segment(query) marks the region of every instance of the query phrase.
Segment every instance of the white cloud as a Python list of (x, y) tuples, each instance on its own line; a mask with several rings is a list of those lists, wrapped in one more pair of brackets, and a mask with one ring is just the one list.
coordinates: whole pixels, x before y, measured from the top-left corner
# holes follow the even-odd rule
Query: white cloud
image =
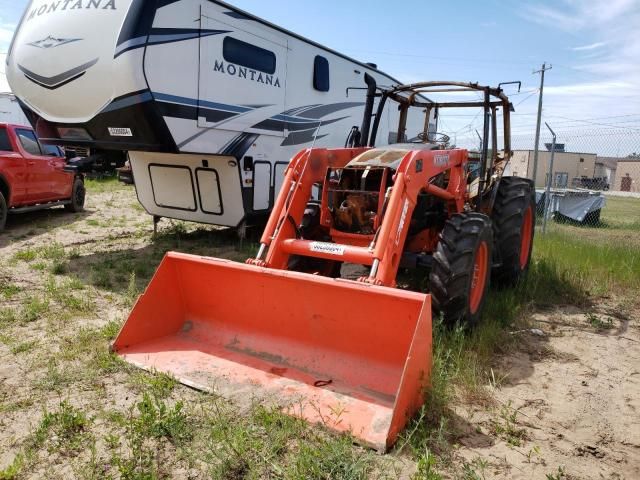
[(11, 91), (7, 82), (7, 78), (4, 72), (5, 68), (6, 68), (5, 61), (7, 57), (7, 50), (9, 50), (9, 46), (13, 37), (13, 33), (17, 27), (13, 24), (3, 22), (2, 17), (0, 17), (0, 92), (7, 92)]
[(8, 50), (16, 28), (16, 25), (9, 23), (4, 23), (2, 18), (0, 16), (0, 92), (9, 92), (10, 88), (7, 81), (5, 73), (6, 63), (5, 65), (6, 55)]
[(581, 19), (553, 8), (541, 5), (525, 5), (523, 9), (520, 13), (521, 16), (526, 19), (542, 25), (554, 28), (558, 28), (563, 30), (572, 31), (579, 29), (582, 25)]
[[(580, 119), (635, 114), (640, 110), (640, 40), (636, 27), (640, 24), (640, 11), (638, 0), (557, 0), (552, 7), (535, 2), (524, 6), (522, 15), (530, 21), (545, 26), (550, 30), (559, 29), (570, 32), (574, 37), (592, 40), (567, 49), (575, 54), (569, 65), (556, 65), (557, 68), (569, 68), (577, 79), (564, 84), (558, 84), (556, 72), (550, 72), (545, 90), (544, 117), (553, 126), (555, 122), (563, 123), (560, 118)], [(520, 132), (530, 128), (535, 119), (524, 117), (513, 123), (521, 123)], [(579, 123), (569, 125), (564, 121), (566, 128), (581, 128)], [(600, 148), (599, 144), (593, 139), (593, 148)], [(536, 110), (531, 104), (529, 110)]]
[(544, 91), (545, 95), (572, 96), (597, 96), (618, 97), (628, 95), (629, 89), (635, 88), (633, 84), (629, 82), (611, 80), (609, 81), (595, 82), (579, 83), (556, 86), (547, 86)]
[(6, 59), (6, 55), (4, 52), (0, 52), (0, 93), (5, 92), (9, 92), (10, 88), (7, 81), (5, 73), (6, 64), (5, 63)]
[(4, 23), (0, 16), (0, 48), (2, 52), (6, 51), (13, 37), (16, 27), (16, 25), (11, 23)]
[(591, 44), (582, 46), (575, 47), (571, 48), (571, 50), (576, 51), (588, 51), (600, 48), (606, 45), (606, 43), (604, 42), (596, 42)]
[(555, 7), (538, 4), (526, 4), (520, 13), (525, 19), (547, 26), (568, 31), (576, 31), (588, 27), (593, 28), (613, 21), (629, 13), (637, 12), (637, 0), (596, 0), (582, 1), (565, 0)]

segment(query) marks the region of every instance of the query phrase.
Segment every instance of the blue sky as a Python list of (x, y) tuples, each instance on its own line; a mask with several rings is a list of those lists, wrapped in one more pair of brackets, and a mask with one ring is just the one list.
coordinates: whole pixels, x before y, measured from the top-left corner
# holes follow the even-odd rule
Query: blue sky
[[(360, 60), (377, 63), (379, 68), (405, 82), (424, 80), (465, 80), (491, 84), (514, 80), (523, 81), (522, 94), (512, 97), (518, 114), (514, 116), (514, 134), (531, 134), (535, 120), (539, 76), (532, 74), (545, 61), (554, 66), (546, 75), (544, 119), (562, 130), (612, 125), (640, 133), (640, 0), (564, 0), (548, 1), (466, 0), (432, 1), (408, 0), (393, 3), (387, 0), (351, 1), (324, 0), (320, 2), (293, 0), (233, 0), (233, 5)], [(0, 0), (0, 52), (5, 52), (27, 0)], [(473, 136), (481, 121), (472, 116), (447, 119), (447, 127), (462, 136)], [(0, 74), (0, 90), (5, 90), (4, 80)]]

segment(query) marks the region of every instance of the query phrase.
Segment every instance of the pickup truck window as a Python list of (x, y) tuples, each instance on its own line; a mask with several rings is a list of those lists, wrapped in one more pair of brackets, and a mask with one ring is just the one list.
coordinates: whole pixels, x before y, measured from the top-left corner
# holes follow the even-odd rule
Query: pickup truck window
[(64, 156), (61, 151), (59, 147), (54, 145), (49, 145), (43, 144), (42, 147), (43, 150), (45, 155), (51, 156), (60, 157)]
[(42, 155), (39, 144), (35, 135), (33, 131), (21, 129), (17, 129), (16, 132), (24, 149), (29, 153), (33, 155)]
[(8, 135), (6, 128), (0, 128), (0, 151), (13, 151), (13, 149), (10, 141)]

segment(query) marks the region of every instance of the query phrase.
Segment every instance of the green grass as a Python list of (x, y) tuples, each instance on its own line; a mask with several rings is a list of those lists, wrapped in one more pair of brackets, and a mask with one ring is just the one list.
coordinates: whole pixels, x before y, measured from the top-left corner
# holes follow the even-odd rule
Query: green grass
[(62, 393), (62, 391), (68, 388), (75, 379), (75, 375), (70, 372), (65, 372), (64, 369), (59, 368), (58, 364), (54, 362), (49, 362), (46, 371), (34, 384), (38, 389), (47, 392), (57, 392)]
[(30, 296), (24, 300), (19, 316), (19, 320), (24, 323), (29, 323), (34, 322), (47, 314), (50, 308), (49, 300), (45, 298), (41, 298)]
[(63, 245), (57, 242), (51, 244), (46, 246), (34, 248), (30, 247), (17, 251), (12, 258), (19, 261), (30, 262), (36, 259), (52, 260), (57, 261), (63, 260), (66, 256), (65, 250)]
[[(115, 373), (121, 370), (126, 370), (126, 364), (114, 354), (109, 352), (109, 342), (112, 338), (113, 323), (111, 323), (102, 328), (91, 328), (83, 327), (79, 329), (75, 335), (62, 338), (60, 352), (56, 355), (55, 360), (62, 363), (69, 362), (82, 361), (82, 367), (73, 369), (74, 380), (92, 384), (99, 381), (102, 376)], [(53, 375), (48, 375), (53, 381), (45, 382), (45, 385), (51, 385), (49, 389), (57, 389), (55, 371)]]
[(38, 255), (38, 251), (34, 249), (30, 248), (26, 248), (15, 253), (13, 259), (28, 262), (32, 261), (36, 259)]
[(546, 475), (546, 479), (549, 480), (569, 480), (569, 478), (566, 474), (565, 468), (563, 466), (559, 466), (556, 471), (556, 472), (549, 474), (548, 472)]
[(640, 199), (620, 197), (607, 196), (605, 208), (601, 212), (601, 220), (603, 224), (610, 228), (640, 230)]
[(57, 275), (62, 275), (68, 273), (69, 265), (67, 261), (63, 260), (54, 260), (49, 269), (52, 274)]
[(79, 452), (83, 450), (87, 436), (87, 428), (91, 421), (84, 412), (72, 406), (67, 400), (60, 402), (58, 410), (51, 413), (45, 410), (42, 419), (32, 439), (32, 447), (36, 448), (47, 445), (49, 451)]
[(17, 455), (14, 459), (10, 465), (0, 471), (0, 480), (17, 480), (22, 469), (23, 465), (24, 459), (22, 455)]
[(611, 318), (606, 318), (604, 319), (600, 316), (592, 312), (590, 312), (585, 315), (587, 323), (594, 328), (599, 331), (608, 330), (613, 328), (613, 322)]
[(16, 309), (8, 307), (0, 308), (0, 327), (9, 326), (17, 320), (18, 316)]
[(22, 288), (14, 284), (7, 280), (0, 278), (0, 295), (8, 300), (14, 297), (23, 290)]
[(593, 294), (599, 295), (609, 292), (623, 293), (640, 289), (640, 246), (619, 241), (597, 242), (588, 238), (582, 239), (561, 231), (549, 231), (545, 236), (539, 235), (536, 239), (535, 246), (536, 258), (541, 258), (553, 265), (560, 271), (567, 272), (572, 278), (573, 283), (587, 289)]
[(549, 222), (547, 226), (548, 231), (552, 233), (560, 233), (570, 238), (571, 242), (579, 239), (582, 243), (589, 242), (596, 245), (607, 244), (615, 244), (622, 245), (622, 250), (628, 247), (640, 251), (640, 199), (607, 196), (605, 206), (602, 210), (600, 222), (596, 225), (590, 224), (580, 224), (570, 220)]
[(35, 341), (29, 341), (18, 344), (11, 347), (11, 352), (15, 355), (28, 352), (32, 350), (38, 345), (38, 341), (33, 340)]
[(506, 441), (510, 445), (517, 447), (521, 446), (522, 442), (527, 438), (526, 430), (518, 427), (517, 424), (517, 418), (518, 412), (511, 407), (511, 402), (507, 405), (502, 405), (500, 412), (499, 417), (492, 420), (491, 430), (494, 435), (499, 437)]
[(85, 179), (85, 185), (88, 193), (99, 193), (112, 192), (126, 189), (126, 186), (117, 180), (116, 176), (103, 177), (105, 178), (91, 179), (89, 178)]
[(50, 276), (45, 283), (45, 289), (49, 298), (62, 308), (65, 314), (89, 313), (94, 310), (95, 304), (91, 294), (88, 292), (77, 293), (77, 291), (84, 289), (83, 285), (75, 278), (64, 278), (59, 281), (56, 277)]
[(59, 243), (55, 242), (51, 244), (40, 248), (38, 251), (40, 257), (45, 259), (52, 260), (60, 261), (66, 257), (64, 246)]
[(117, 412), (112, 416), (112, 420), (124, 427), (124, 448), (119, 436), (115, 434), (108, 435), (105, 440), (111, 451), (111, 462), (123, 479), (152, 479), (160, 477), (158, 470), (162, 468), (158, 463), (157, 452), (150, 444), (148, 440), (166, 440), (176, 447), (188, 444), (193, 436), (193, 428), (190, 419), (184, 411), (184, 406), (181, 401), (170, 407), (162, 400), (145, 392), (142, 397), (130, 411), (128, 418), (123, 416)]
[(163, 399), (169, 397), (177, 385), (177, 381), (172, 377), (163, 373), (156, 373), (150, 374), (143, 371), (136, 371), (130, 377), (130, 382), (133, 388), (141, 392), (151, 392), (156, 398)]
[(213, 401), (205, 415), (208, 426), (206, 463), (211, 464), (210, 477), (220, 479), (253, 478), (313, 479), (338, 479), (349, 480), (375, 478), (397, 478), (392, 469), (384, 469), (384, 475), (375, 471), (380, 467), (373, 452), (353, 446), (353, 440), (347, 435), (328, 435), (320, 430), (312, 428), (304, 421), (284, 414), (278, 409), (257, 405), (246, 415), (238, 415), (233, 405), (220, 401)]

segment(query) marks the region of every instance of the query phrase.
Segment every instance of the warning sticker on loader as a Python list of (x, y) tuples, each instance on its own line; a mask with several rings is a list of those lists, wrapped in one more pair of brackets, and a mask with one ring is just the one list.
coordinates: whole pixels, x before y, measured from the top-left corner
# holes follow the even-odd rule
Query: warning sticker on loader
[(311, 242), (310, 249), (311, 251), (316, 252), (339, 256), (344, 256), (345, 250), (345, 246), (332, 243), (320, 242)]

